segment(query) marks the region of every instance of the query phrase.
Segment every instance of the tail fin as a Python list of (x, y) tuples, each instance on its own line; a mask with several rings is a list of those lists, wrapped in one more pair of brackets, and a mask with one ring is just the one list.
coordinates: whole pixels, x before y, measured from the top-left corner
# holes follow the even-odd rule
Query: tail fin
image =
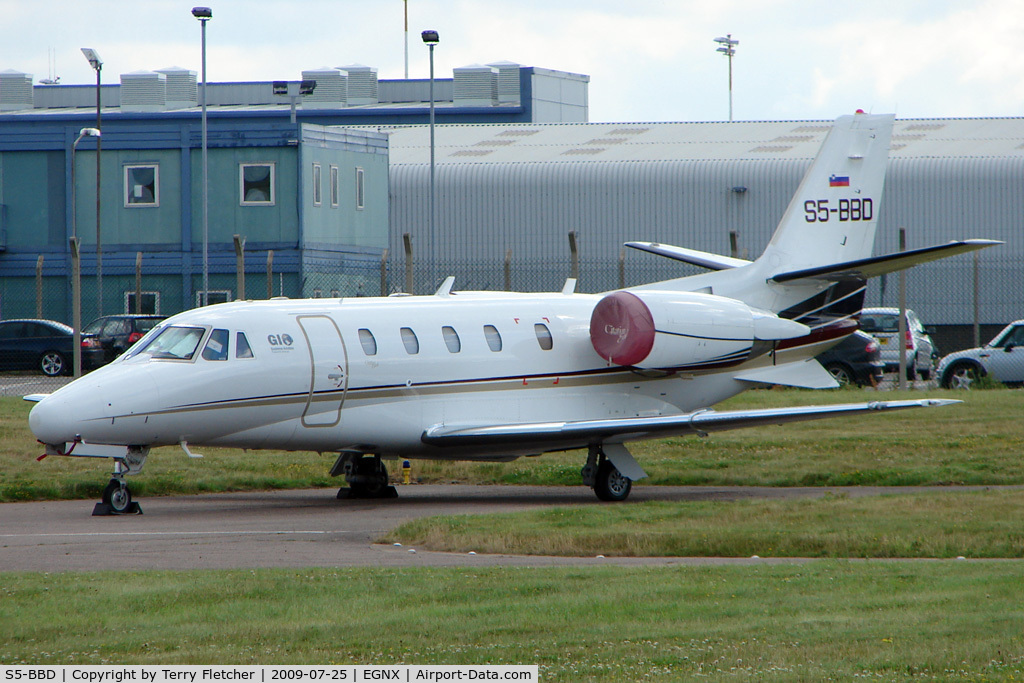
[(757, 268), (766, 278), (785, 271), (792, 271), (863, 259), (871, 256), (881, 202), (894, 115), (855, 114), (838, 118), (805, 176), (763, 254), (757, 261)]

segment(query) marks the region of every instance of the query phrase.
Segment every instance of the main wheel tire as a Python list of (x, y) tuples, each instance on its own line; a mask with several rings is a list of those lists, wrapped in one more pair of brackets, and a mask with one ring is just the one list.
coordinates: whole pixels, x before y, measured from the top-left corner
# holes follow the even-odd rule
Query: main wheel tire
[(105, 488), (103, 494), (102, 501), (110, 507), (112, 511), (119, 513), (123, 513), (127, 511), (131, 505), (132, 501), (132, 497), (129, 487), (116, 479), (112, 479)]
[(941, 384), (944, 388), (951, 389), (956, 389), (969, 390), (973, 384), (983, 376), (983, 372), (980, 367), (973, 363), (967, 362), (957, 362), (947, 369), (943, 376)]
[(609, 460), (603, 459), (598, 468), (594, 489), (596, 495), (600, 500), (610, 502), (619, 502), (625, 500), (631, 491), (632, 481), (620, 473)]
[(828, 364), (825, 368), (837, 382), (842, 387), (848, 386), (856, 383), (853, 372), (844, 364), (836, 362)]
[(50, 377), (55, 377), (65, 373), (68, 368), (68, 363), (62, 354), (56, 351), (46, 351), (40, 358), (39, 363), (39, 367), (43, 374)]

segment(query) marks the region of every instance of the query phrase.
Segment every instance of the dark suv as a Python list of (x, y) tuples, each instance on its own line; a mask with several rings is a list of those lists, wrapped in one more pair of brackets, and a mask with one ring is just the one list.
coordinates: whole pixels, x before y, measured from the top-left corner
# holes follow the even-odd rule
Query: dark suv
[(94, 336), (98, 340), (103, 351), (103, 363), (109, 363), (154, 327), (166, 317), (157, 315), (111, 315), (97, 318), (83, 328), (82, 334)]

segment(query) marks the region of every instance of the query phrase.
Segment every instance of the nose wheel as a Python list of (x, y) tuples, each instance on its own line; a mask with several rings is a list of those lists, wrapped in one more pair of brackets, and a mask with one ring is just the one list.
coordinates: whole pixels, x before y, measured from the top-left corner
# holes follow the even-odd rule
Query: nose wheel
[(142, 514), (142, 510), (138, 503), (133, 501), (130, 488), (122, 478), (111, 478), (103, 493), (101, 501), (94, 506), (93, 516), (119, 515), (130, 514)]

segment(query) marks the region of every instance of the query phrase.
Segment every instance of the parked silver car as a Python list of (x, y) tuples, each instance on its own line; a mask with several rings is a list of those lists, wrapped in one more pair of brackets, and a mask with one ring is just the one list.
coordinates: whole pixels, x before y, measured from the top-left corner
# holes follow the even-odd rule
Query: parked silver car
[(1024, 320), (1018, 320), (1009, 324), (986, 345), (949, 354), (942, 359), (938, 367), (941, 387), (957, 389), (969, 389), (977, 379), (986, 376), (1007, 384), (1024, 384)]
[(906, 371), (908, 379), (913, 380), (919, 376), (926, 381), (932, 378), (938, 353), (935, 345), (927, 331), (914, 311), (906, 309), (906, 339), (901, 342), (898, 338), (899, 308), (882, 308), (863, 308), (860, 319), (860, 329), (876, 338), (881, 348), (881, 358), (888, 372), (898, 371), (900, 353), (902, 349), (906, 359)]

